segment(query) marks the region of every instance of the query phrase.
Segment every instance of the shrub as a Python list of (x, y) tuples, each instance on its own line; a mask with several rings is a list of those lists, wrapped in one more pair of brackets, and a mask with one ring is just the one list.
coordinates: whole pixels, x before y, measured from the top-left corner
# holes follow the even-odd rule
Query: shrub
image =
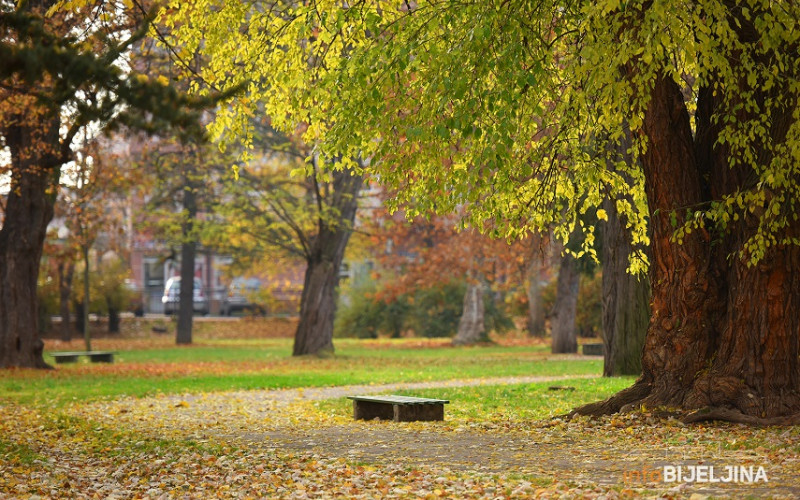
[(393, 337), (399, 337), (403, 330), (408, 307), (405, 297), (401, 297), (397, 300), (388, 303), (375, 297), (377, 288), (372, 282), (345, 289), (339, 301), (334, 328), (334, 336), (341, 337), (377, 338), (380, 333), (389, 334)]
[[(418, 289), (410, 293), (400, 295), (389, 301), (378, 298), (379, 286), (374, 283), (370, 283), (345, 290), (341, 297), (335, 324), (335, 335), (341, 337), (376, 338), (380, 335), (398, 337), (405, 332), (412, 331), (416, 336), (433, 337), (448, 337), (456, 334), (463, 307), (463, 303), (466, 286), (465, 282), (459, 279), (434, 284), (430, 287)], [(487, 330), (504, 331), (513, 327), (513, 322), (495, 302), (488, 292), (485, 296)]]

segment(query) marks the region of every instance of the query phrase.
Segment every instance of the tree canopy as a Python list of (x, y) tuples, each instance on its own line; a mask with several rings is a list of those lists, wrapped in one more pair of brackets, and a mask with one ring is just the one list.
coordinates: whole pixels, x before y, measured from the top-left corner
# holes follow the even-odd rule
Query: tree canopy
[[(566, 238), (577, 214), (599, 204), (603, 194), (635, 193), (633, 205), (621, 199), (618, 207), (634, 227), (633, 238), (647, 242), (642, 170), (629, 166), (630, 180), (605, 167), (605, 143), (620, 139), (629, 127), (634, 133), (634, 154), (648, 148), (642, 126), (653, 80), (665, 75), (682, 87), (692, 114), (700, 89), (719, 96), (712, 119), (719, 129), (718, 143), (730, 149), (729, 160), (749, 164), (757, 176), (748, 187), (717, 196), (713, 203), (681, 208), (691, 212), (685, 232), (708, 225), (722, 227), (749, 212), (760, 212), (760, 230), (742, 246), (755, 263), (768, 247), (787, 239), (781, 234), (799, 194), (790, 181), (798, 168), (797, 75), (798, 11), (790, 4), (753, 1), (735, 7), (724, 1), (682, 2), (494, 2), (454, 3), (434, 1), (395, 3), (375, 1), (346, 4), (335, 2), (253, 4), (210, 0), (179, 5), (177, 35), (192, 46), (203, 40), (211, 61), (203, 76), (226, 85), (247, 81), (249, 94), (222, 113), (213, 130), (219, 136), (249, 134), (245, 118), (255, 112), (254, 103), (264, 103), (275, 125), (289, 131), (303, 125), (307, 141), (334, 158), (349, 158), (358, 153), (375, 158), (372, 167), (386, 185), (400, 188), (398, 203), (411, 203), (416, 211), (446, 212), (467, 204), (471, 221), (502, 236), (516, 237), (532, 226), (561, 225), (560, 236)], [(791, 123), (779, 142), (769, 136), (775, 110), (793, 108)], [(732, 93), (723, 91), (745, 81), (751, 91)], [(768, 99), (760, 99), (758, 92), (781, 89)], [(747, 36), (760, 40), (758, 44), (748, 44)]]

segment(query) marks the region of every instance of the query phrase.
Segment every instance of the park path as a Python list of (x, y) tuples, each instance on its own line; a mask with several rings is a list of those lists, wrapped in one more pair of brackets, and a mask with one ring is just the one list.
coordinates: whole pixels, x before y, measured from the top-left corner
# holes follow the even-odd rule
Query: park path
[(326, 413), (315, 406), (316, 401), (343, 398), (348, 395), (381, 393), (403, 389), (419, 389), (550, 382), (594, 376), (524, 376), (512, 377), (293, 389), (238, 391), (197, 394), (169, 395), (137, 399), (127, 399), (76, 406), (76, 410), (85, 416), (160, 437), (234, 443), (258, 453), (291, 453), (340, 458), (356, 463), (442, 470), (448, 473), (513, 474), (599, 486), (606, 491), (611, 488), (656, 492), (671, 498), (688, 497), (692, 494), (735, 498), (745, 495), (775, 498), (798, 498), (800, 494), (800, 460), (790, 458), (789, 467), (775, 465), (770, 484), (740, 485), (678, 484), (638, 480), (632, 473), (673, 465), (718, 464), (720, 471), (724, 466), (753, 462), (753, 455), (747, 452), (715, 453), (699, 441), (692, 445), (665, 445), (663, 423), (608, 419), (597, 422), (552, 420), (548, 422), (492, 422), (446, 421), (405, 423), (378, 421), (356, 421), (343, 417), (341, 411)]

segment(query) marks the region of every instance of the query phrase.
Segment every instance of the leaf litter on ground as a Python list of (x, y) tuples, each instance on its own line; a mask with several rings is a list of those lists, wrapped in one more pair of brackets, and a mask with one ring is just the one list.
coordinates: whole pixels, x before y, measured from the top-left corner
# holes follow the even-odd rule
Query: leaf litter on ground
[[(599, 418), (549, 418), (537, 421), (518, 417), (511, 405), (501, 413), (478, 419), (456, 412), (444, 422), (402, 423), (352, 420), (344, 396), (360, 388), (337, 388), (172, 395), (77, 404), (53, 412), (12, 404), (0, 405), (0, 496), (54, 498), (210, 498), (673, 498), (738, 497), (795, 498), (800, 494), (800, 431), (796, 428), (753, 428), (728, 424), (686, 426), (677, 421), (642, 412)], [(766, 467), (769, 483), (741, 484), (666, 483), (636, 474), (668, 465), (699, 465)], [(372, 386), (372, 393), (397, 387)]]

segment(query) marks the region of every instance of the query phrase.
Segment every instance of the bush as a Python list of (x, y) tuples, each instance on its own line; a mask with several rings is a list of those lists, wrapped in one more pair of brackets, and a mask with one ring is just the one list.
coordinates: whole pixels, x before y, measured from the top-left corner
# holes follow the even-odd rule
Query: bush
[(413, 330), (417, 336), (422, 336), (430, 338), (439, 337), (449, 337), (455, 335), (463, 309), (464, 296), (466, 289), (466, 284), (462, 282), (452, 281), (444, 283), (438, 283), (429, 288), (417, 290), (410, 298), (412, 306), (406, 320), (409, 329)]
[[(466, 283), (459, 280), (436, 283), (433, 286), (398, 296), (389, 302), (378, 298), (379, 287), (373, 283), (351, 288), (342, 295), (337, 314), (335, 326), (335, 335), (341, 337), (376, 338), (380, 335), (398, 337), (405, 332), (412, 331), (416, 336), (433, 337), (449, 337), (455, 335), (462, 312)], [(504, 331), (514, 326), (512, 321), (487, 293), (485, 297), (486, 309), (486, 330)]]
[(394, 337), (399, 337), (403, 331), (406, 316), (408, 312), (409, 305), (404, 297), (388, 303), (375, 297), (377, 288), (373, 282), (350, 288), (340, 297), (334, 328), (334, 336), (341, 337), (377, 338), (379, 334), (388, 334)]
[[(89, 275), (90, 295), (90, 312), (105, 316), (111, 311), (124, 311), (128, 309), (134, 293), (126, 284), (126, 280), (130, 277), (129, 271), (120, 259), (105, 260), (100, 266), (91, 267)], [(76, 269), (72, 287), (72, 298), (77, 303), (82, 303), (84, 299), (83, 270), (80, 264)]]

